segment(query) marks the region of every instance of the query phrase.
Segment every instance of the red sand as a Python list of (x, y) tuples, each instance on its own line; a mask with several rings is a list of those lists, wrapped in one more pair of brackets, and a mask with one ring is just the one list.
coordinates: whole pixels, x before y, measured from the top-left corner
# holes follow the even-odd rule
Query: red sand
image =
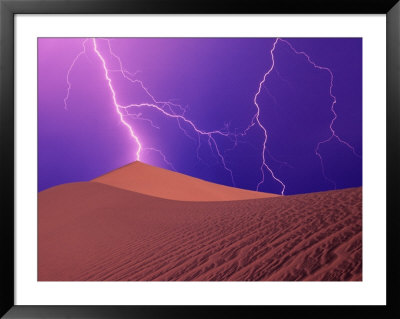
[(220, 185), (164, 169), (155, 167), (137, 161), (92, 180), (100, 183), (156, 197), (184, 201), (218, 201), (222, 200), (227, 201), (249, 199), (275, 197), (279, 195), (252, 191)]
[(82, 281), (191, 280), (195, 281), (214, 280), (268, 280), (272, 281), (295, 280), (362, 280), (362, 265), (361, 188), (357, 188), (301, 195), (237, 201), (203, 202), (174, 201), (149, 196), (94, 182), (84, 182), (61, 185), (39, 193), (38, 277), (39, 281)]

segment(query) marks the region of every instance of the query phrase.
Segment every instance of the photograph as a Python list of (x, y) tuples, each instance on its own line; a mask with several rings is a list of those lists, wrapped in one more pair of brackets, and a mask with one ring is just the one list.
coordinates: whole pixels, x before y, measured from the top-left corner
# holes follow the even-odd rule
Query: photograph
[(398, 202), (400, 114), (400, 0), (301, 1), (248, 1), (244, 3), (211, 1), (41, 0), (0, 0), (0, 109), (1, 169), (4, 201), (1, 212), (3, 252), (1, 261), (0, 318), (229, 318), (237, 316), (247, 318), (400, 318), (398, 298), (399, 240)]
[(93, 37), (37, 37), (37, 280), (41, 282), (106, 281), (363, 281), (363, 206), (363, 38), (358, 37)]

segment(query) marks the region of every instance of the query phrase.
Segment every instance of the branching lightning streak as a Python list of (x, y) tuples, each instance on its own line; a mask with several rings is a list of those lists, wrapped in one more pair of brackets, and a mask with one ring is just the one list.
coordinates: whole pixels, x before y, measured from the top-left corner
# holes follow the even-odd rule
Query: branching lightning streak
[(338, 116), (335, 110), (335, 106), (337, 102), (336, 96), (333, 93), (334, 74), (331, 69), (327, 67), (321, 66), (315, 63), (308, 54), (303, 51), (299, 51), (294, 48), (291, 43), (283, 39), (278, 39), (287, 45), (295, 54), (299, 55), (304, 56), (307, 60), (314, 68), (328, 72), (330, 77), (330, 83), (329, 92), (332, 102), (330, 107), (333, 117), (330, 123), (329, 127), (331, 134), (328, 138), (322, 141), (318, 142), (315, 149), (315, 154), (319, 158), (321, 163), (322, 173), (325, 179), (331, 183), (336, 190), (336, 184), (334, 180), (329, 179), (326, 175), (325, 169), (322, 156), (319, 151), (321, 145), (330, 141), (334, 138), (341, 143), (351, 150), (356, 157), (361, 158), (361, 156), (356, 152), (354, 147), (347, 142), (342, 139), (336, 132), (333, 127), (334, 124), (338, 117)]
[(102, 39), (106, 41), (107, 41), (110, 54), (112, 56), (116, 59), (117, 59), (120, 69), (115, 71), (120, 71), (124, 78), (134, 84), (139, 84), (144, 91), (145, 91), (147, 95), (153, 102), (154, 103), (163, 105), (169, 107), (170, 111), (176, 113), (172, 110), (172, 106), (179, 108), (183, 113), (187, 110), (181, 106), (181, 105), (173, 103), (169, 101), (157, 101), (155, 98), (144, 85), (143, 82), (138, 79), (133, 79), (133, 77), (138, 73), (133, 74), (128, 71), (124, 68), (120, 57), (118, 56), (112, 51), (110, 41), (109, 39)]
[(265, 178), (264, 167), (268, 171), (273, 179), (280, 184), (282, 188), (281, 195), (284, 195), (284, 193), (286, 186), (280, 179), (275, 176), (275, 174), (266, 162), (265, 154), (266, 152), (266, 146), (268, 138), (268, 134), (266, 129), (260, 121), (260, 107), (257, 101), (257, 99), (268, 76), (271, 73), (275, 66), (275, 59), (273, 53), (277, 45), (278, 39), (276, 39), (273, 44), (273, 46), (270, 52), (271, 52), (272, 63), (271, 66), (264, 75), (262, 81), (259, 83), (258, 88), (253, 100), (255, 106), (257, 110), (253, 118), (250, 126), (246, 130), (246, 131), (252, 126), (256, 123), (260, 127), (263, 132), (264, 136), (262, 154), (262, 163), (260, 168), (262, 177), (260, 181), (257, 185), (257, 192), (260, 186), (265, 182)]
[(65, 97), (64, 98), (64, 109), (68, 111), (67, 102), (69, 98), (71, 88), (71, 84), (69, 79), (71, 70), (72, 70), (75, 65), (75, 64), (80, 57), (81, 55), (86, 54), (86, 42), (90, 39), (85, 39), (82, 43), (83, 50), (77, 54), (69, 68), (67, 72), (66, 80), (67, 84), (67, 92)]
[(167, 163), (175, 172), (176, 170), (172, 163), (168, 161), (166, 157), (160, 150), (150, 147), (147, 147), (143, 149), (144, 151), (148, 150), (149, 151), (157, 152), (163, 159), (165, 163)]
[(334, 115), (329, 126), (331, 134), (327, 139), (319, 142), (318, 143), (315, 149), (315, 153), (320, 160), (323, 177), (336, 188), (336, 183), (332, 180), (328, 178), (326, 174), (322, 156), (319, 151), (319, 147), (323, 144), (328, 142), (335, 138), (341, 143), (348, 147), (356, 157), (362, 158), (356, 152), (353, 146), (352, 146), (337, 135), (333, 127), (334, 123), (338, 116), (335, 110), (336, 98), (333, 94), (333, 88), (334, 76), (332, 70), (327, 67), (325, 67), (318, 65), (311, 59), (309, 55), (302, 51), (297, 51), (289, 41), (280, 38), (276, 38), (270, 51), (271, 58), (272, 62), (271, 66), (264, 75), (262, 80), (259, 84), (258, 89), (254, 97), (254, 104), (256, 107), (257, 111), (250, 124), (241, 135), (245, 135), (256, 123), (260, 127), (264, 134), (261, 171), (262, 177), (257, 186), (257, 191), (265, 181), (264, 168), (269, 172), (272, 178), (282, 186), (281, 194), (283, 195), (286, 187), (284, 183), (278, 178), (276, 176), (266, 162), (265, 156), (268, 137), (267, 131), (260, 121), (259, 117), (260, 115), (260, 107), (257, 102), (257, 99), (265, 82), (266, 82), (267, 78), (275, 68), (275, 55), (274, 53), (279, 40), (284, 43), (296, 54), (304, 56), (313, 67), (317, 69), (329, 72), (330, 78), (330, 85), (329, 92), (332, 99), (331, 111)]
[[(207, 135), (210, 145), (210, 140), (213, 143), (218, 156), (225, 170), (229, 172), (233, 186), (235, 184), (232, 170), (228, 168), (226, 164), (225, 159), (222, 155), (214, 138), (212, 135), (221, 135), (227, 137), (231, 134), (224, 132), (220, 130), (208, 131), (204, 131), (197, 128), (193, 121), (189, 120), (184, 115), (187, 109), (180, 105), (169, 101), (158, 101), (149, 91), (144, 85), (142, 81), (133, 78), (129, 76), (130, 74), (123, 66), (121, 59), (112, 51), (110, 41), (109, 39), (104, 39), (107, 41), (110, 54), (117, 59), (120, 69), (120, 71), (124, 78), (133, 83), (139, 84), (140, 86), (146, 93), (149, 96), (153, 103), (130, 104), (126, 106), (121, 106), (119, 107), (128, 109), (132, 108), (149, 107), (155, 109), (160, 112), (164, 115), (168, 117), (176, 119), (179, 127), (184, 134), (189, 138), (193, 140), (193, 137), (190, 136), (185, 129), (182, 128), (180, 121), (182, 121), (191, 126), (194, 131), (199, 135)], [(156, 151), (163, 155), (162, 156), (167, 164), (171, 166), (172, 164), (166, 160), (166, 156), (159, 150)], [(182, 113), (178, 114), (174, 111), (172, 107), (178, 108)], [(168, 106), (169, 112), (164, 109), (166, 108), (158, 106), (161, 104), (163, 106)]]
[[(165, 163), (175, 170), (171, 162), (168, 161), (164, 153), (160, 150), (150, 147), (144, 147), (139, 138), (135, 133), (133, 129), (125, 119), (126, 116), (133, 116), (138, 120), (148, 120), (151, 125), (157, 128), (151, 120), (142, 118), (141, 113), (137, 114), (128, 113), (131, 109), (150, 108), (155, 110), (168, 118), (176, 119), (179, 127), (188, 138), (194, 139), (181, 125), (181, 121), (191, 127), (198, 136), (204, 136), (208, 139), (208, 143), (211, 149), (213, 145), (216, 152), (224, 169), (229, 173), (233, 187), (235, 183), (232, 170), (228, 168), (225, 160), (213, 135), (218, 135), (230, 138), (230, 133), (220, 130), (205, 131), (198, 128), (193, 121), (185, 117), (186, 109), (180, 105), (169, 101), (158, 101), (144, 85), (142, 81), (135, 79), (133, 75), (123, 67), (121, 59), (112, 51), (109, 39), (101, 39), (107, 41), (110, 55), (118, 61), (119, 69), (114, 69), (108, 68), (106, 60), (98, 48), (97, 42), (94, 37), (92, 40), (93, 45), (93, 49), (95, 53), (101, 61), (107, 83), (111, 93), (114, 107), (122, 122), (128, 129), (132, 138), (134, 139), (137, 145), (136, 160), (141, 160), (141, 155), (143, 150), (150, 150), (159, 153), (163, 159)], [(144, 103), (124, 105), (119, 104), (117, 100), (117, 95), (112, 83), (110, 72), (120, 72), (124, 78), (134, 84), (138, 84), (146, 93), (147, 96), (151, 99), (152, 103)], [(65, 106), (68, 99), (70, 90), (69, 73), (80, 56), (86, 52), (86, 39), (83, 43), (83, 51), (76, 56), (70, 68), (67, 76), (68, 90), (65, 100)], [(181, 114), (175, 113), (174, 108), (179, 110)]]
[(128, 115), (130, 116), (136, 120), (144, 121), (149, 123), (151, 127), (152, 127), (159, 130), (160, 128), (160, 127), (154, 124), (153, 121), (147, 118), (143, 118), (142, 115), (142, 113), (135, 114), (131, 114), (127, 113), (127, 117)]
[(227, 167), (224, 157), (222, 155), (214, 138), (213, 135), (219, 135), (228, 137), (232, 134), (218, 130), (208, 131), (204, 131), (196, 127), (196, 126), (193, 122), (182, 115), (174, 113), (170, 113), (162, 108), (155, 104), (147, 103), (141, 103), (139, 104), (130, 104), (126, 106), (120, 106), (118, 107), (127, 109), (132, 108), (136, 108), (147, 107), (152, 108), (158, 111), (164, 115), (168, 117), (176, 119), (181, 120), (187, 124), (192, 127), (192, 128), (197, 134), (202, 135), (207, 137), (209, 142), (210, 148), (212, 148), (211, 144), (213, 144), (218, 156), (220, 159), (223, 166), (225, 170), (229, 172), (233, 186), (235, 184), (232, 170)]
[[(254, 103), (257, 108), (257, 112), (250, 125), (254, 125), (254, 119), (264, 132), (265, 135), (263, 148), (263, 162), (261, 167), (262, 175), (262, 179), (258, 185), (257, 190), (262, 183), (264, 183), (264, 178), (263, 167), (265, 167), (270, 173), (273, 178), (283, 186), (282, 196), (285, 190), (285, 187), (282, 181), (275, 177), (273, 173), (266, 163), (264, 154), (266, 149), (267, 138), (268, 138), (266, 130), (262, 125), (259, 120), (260, 108), (257, 103), (257, 98), (261, 91), (261, 86), (265, 83), (266, 79), (275, 67), (275, 56), (274, 54), (278, 41), (285, 43), (295, 54), (304, 56), (307, 60), (314, 68), (328, 72), (330, 77), (329, 95), (332, 99), (332, 103), (330, 108), (333, 115), (333, 117), (329, 125), (329, 129), (331, 134), (328, 138), (317, 143), (315, 150), (315, 154), (319, 159), (321, 163), (322, 174), (327, 181), (331, 183), (336, 190), (336, 183), (332, 179), (328, 178), (325, 172), (324, 162), (321, 153), (318, 151), (321, 145), (330, 141), (335, 138), (341, 143), (350, 149), (356, 157), (361, 158), (357, 153), (352, 145), (345, 141), (337, 134), (333, 127), (334, 124), (338, 116), (335, 110), (335, 105), (337, 101), (335, 95), (333, 95), (333, 86), (334, 78), (332, 70), (327, 67), (321, 66), (315, 63), (308, 54), (303, 51), (297, 51), (289, 41), (279, 38), (277, 38), (274, 43), (270, 52), (272, 61), (272, 64), (270, 68), (264, 75), (264, 77), (259, 86), (259, 89), (254, 98)], [(251, 126), (250, 126), (245, 130), (247, 131)]]
[(118, 104), (115, 91), (112, 85), (112, 81), (110, 77), (109, 76), (109, 72), (107, 68), (105, 60), (101, 54), (98, 50), (96, 41), (93, 37), (93, 47), (95, 52), (99, 58), (101, 60), (108, 86), (112, 94), (112, 97), (115, 109), (118, 114), (120, 118), (120, 120), (128, 129), (132, 138), (136, 141), (137, 145), (136, 158), (138, 160), (140, 160), (141, 150), (142, 150), (142, 146), (138, 137), (135, 133), (130, 125), (125, 121), (123, 113), (120, 110), (121, 105)]

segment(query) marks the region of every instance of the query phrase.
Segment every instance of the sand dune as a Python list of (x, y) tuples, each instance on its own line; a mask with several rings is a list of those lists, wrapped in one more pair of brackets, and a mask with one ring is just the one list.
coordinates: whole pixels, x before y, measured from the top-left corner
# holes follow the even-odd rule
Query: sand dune
[(39, 193), (38, 279), (42, 281), (142, 281), (188, 280), (199, 281), (232, 280), (236, 281), (253, 280), (281, 281), (286, 280), (362, 280), (361, 188), (341, 190), (301, 195), (236, 201), (202, 202), (176, 201), (153, 197), (95, 182), (85, 182), (61, 185)]
[(137, 161), (92, 180), (92, 181), (140, 193), (162, 198), (185, 201), (218, 201), (223, 200), (227, 201), (249, 199), (275, 197), (279, 195), (252, 191), (220, 185), (164, 169), (155, 167)]

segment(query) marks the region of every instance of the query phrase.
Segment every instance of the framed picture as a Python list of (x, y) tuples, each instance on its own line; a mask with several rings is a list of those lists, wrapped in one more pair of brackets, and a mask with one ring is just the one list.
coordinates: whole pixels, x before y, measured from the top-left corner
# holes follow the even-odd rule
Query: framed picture
[(398, 154), (400, 5), (395, 1), (351, 1), (345, 6), (334, 1), (288, 1), (223, 5), (219, 2), (147, 1), (14, 1), (1, 1), (1, 155), (4, 204), (1, 214), (3, 249), (1, 268), (1, 314), (6, 318), (144, 318), (226, 316), (239, 313), (245, 316), (350, 318), (372, 315), (392, 319), (400, 314), (397, 304), (398, 228), (396, 192)]

